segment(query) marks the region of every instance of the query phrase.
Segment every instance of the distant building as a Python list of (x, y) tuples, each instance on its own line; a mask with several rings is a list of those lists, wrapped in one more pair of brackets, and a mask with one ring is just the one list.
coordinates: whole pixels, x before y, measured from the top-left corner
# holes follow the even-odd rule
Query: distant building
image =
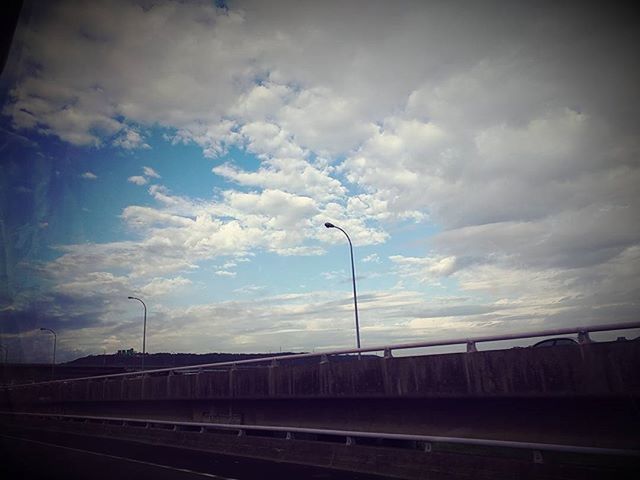
[(117, 351), (117, 355), (120, 356), (134, 356), (138, 353), (132, 348), (125, 350), (124, 349), (120, 350)]

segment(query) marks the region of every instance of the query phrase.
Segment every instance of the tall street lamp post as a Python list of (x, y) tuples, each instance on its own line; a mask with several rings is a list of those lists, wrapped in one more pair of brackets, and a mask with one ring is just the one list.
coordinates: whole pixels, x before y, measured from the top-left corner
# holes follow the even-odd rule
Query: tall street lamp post
[(131, 300), (136, 300), (143, 304), (144, 312), (143, 335), (143, 349), (142, 354), (141, 369), (144, 370), (144, 364), (146, 349), (146, 327), (147, 309), (146, 304), (139, 298), (131, 296), (127, 298)]
[(360, 349), (361, 345), (360, 341), (359, 324), (357, 300), (355, 273), (353, 250), (352, 242), (350, 238), (346, 231), (339, 227), (331, 223), (327, 222), (325, 224), (325, 228), (335, 228), (343, 232), (347, 239), (349, 244), (350, 252), (352, 275), (353, 295), (355, 316), (356, 334), (357, 344), (357, 348)]
[(45, 331), (49, 332), (54, 335), (53, 336), (54, 340), (53, 347), (53, 352), (52, 363), (51, 376), (53, 380), (55, 370), (56, 356), (56, 352), (57, 336), (54, 330), (47, 328), (42, 327), (44, 328), (40, 328), (41, 331)]

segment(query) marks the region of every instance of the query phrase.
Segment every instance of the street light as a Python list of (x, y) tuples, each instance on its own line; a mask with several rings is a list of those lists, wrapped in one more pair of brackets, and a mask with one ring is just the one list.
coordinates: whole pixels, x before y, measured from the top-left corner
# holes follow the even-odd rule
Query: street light
[(353, 250), (352, 243), (350, 238), (346, 231), (339, 227), (331, 223), (327, 222), (324, 224), (326, 228), (335, 228), (343, 232), (347, 239), (349, 244), (350, 250), (351, 265), (352, 273), (353, 295), (354, 303), (355, 319), (356, 331), (357, 347), (359, 350), (361, 346), (360, 341), (359, 324), (358, 313), (357, 300), (356, 287), (355, 272)]
[(146, 350), (146, 327), (147, 309), (146, 304), (139, 298), (131, 296), (127, 298), (131, 300), (136, 300), (143, 304), (144, 310), (143, 336), (143, 348), (141, 365), (141, 369), (144, 370), (144, 362)]
[(44, 328), (40, 328), (41, 331), (45, 331), (49, 332), (54, 335), (53, 336), (54, 339), (53, 350), (52, 370), (51, 375), (52, 379), (54, 377), (55, 367), (56, 348), (57, 340), (57, 336), (54, 330), (47, 328), (42, 327)]

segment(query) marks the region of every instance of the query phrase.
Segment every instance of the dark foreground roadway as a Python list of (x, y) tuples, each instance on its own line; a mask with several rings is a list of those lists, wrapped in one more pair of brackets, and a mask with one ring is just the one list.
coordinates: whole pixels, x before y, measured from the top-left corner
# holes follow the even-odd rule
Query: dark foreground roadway
[(79, 479), (102, 480), (127, 479), (180, 480), (210, 479), (231, 480), (306, 479), (331, 480), (381, 480), (387, 477), (354, 473), (314, 467), (215, 454), (200, 451), (151, 445), (128, 441), (95, 437), (66, 433), (16, 428), (11, 427), (0, 430), (0, 479), (55, 479), (74, 480)]

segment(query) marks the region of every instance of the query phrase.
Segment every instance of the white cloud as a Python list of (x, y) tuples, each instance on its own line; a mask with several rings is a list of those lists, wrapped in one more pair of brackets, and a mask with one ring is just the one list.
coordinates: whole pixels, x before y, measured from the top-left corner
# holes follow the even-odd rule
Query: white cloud
[(274, 157), (293, 158), (300, 158), (304, 156), (305, 152), (302, 147), (296, 144), (290, 133), (276, 123), (259, 121), (246, 122), (240, 129), (240, 133), (247, 145), (247, 150), (264, 158)]
[(142, 186), (148, 183), (148, 181), (145, 177), (141, 176), (131, 176), (129, 177), (128, 177), (127, 181), (136, 185)]
[[(114, 296), (125, 295), (127, 288), (127, 282), (126, 278), (117, 276), (109, 272), (101, 271), (77, 271), (80, 275), (79, 277), (67, 282), (61, 282), (56, 285), (54, 290), (63, 294), (79, 298), (98, 297), (106, 295)], [(60, 279), (69, 278), (63, 275), (56, 275)], [(51, 272), (56, 274), (59, 272)]]
[(158, 179), (162, 177), (152, 168), (148, 166), (144, 166), (143, 168), (144, 176), (151, 178), (155, 178)]
[(365, 263), (380, 263), (380, 259), (378, 255), (379, 254), (374, 253), (369, 255), (368, 255), (362, 259), (362, 262)]
[(254, 172), (246, 172), (239, 170), (231, 164), (226, 163), (213, 168), (213, 172), (241, 185), (256, 186), (267, 189), (279, 189), (287, 192), (307, 195), (318, 200), (323, 201), (343, 197), (346, 191), (339, 181), (331, 177), (327, 169), (320, 170), (303, 160), (287, 159), (273, 159), (265, 162), (265, 166)]
[[(52, 267), (71, 276), (73, 272), (123, 270), (133, 279), (155, 278), (161, 275), (192, 271), (200, 262), (225, 256), (232, 256), (219, 271), (231, 273), (231, 265), (245, 260), (257, 251), (271, 251), (280, 255), (317, 255), (325, 252), (320, 242), (338, 243), (345, 240), (326, 234), (322, 226), (328, 209), (342, 216), (345, 209), (336, 204), (322, 205), (310, 198), (276, 190), (265, 190), (259, 193), (223, 192), (219, 201), (195, 201), (171, 194), (165, 187), (154, 185), (149, 188), (149, 193), (159, 203), (152, 207), (131, 205), (123, 210), (122, 219), (139, 237), (137, 241), (61, 246), (62, 256), (52, 263)], [(349, 229), (356, 244), (369, 244), (382, 241), (384, 233), (369, 228), (360, 220), (344, 220), (343, 225)]]
[(113, 145), (120, 147), (126, 150), (143, 149), (150, 149), (151, 147), (145, 142), (143, 138), (139, 132), (135, 130), (130, 128), (126, 128), (118, 137), (113, 140)]
[(189, 144), (193, 142), (202, 148), (204, 157), (215, 158), (227, 152), (227, 147), (236, 143), (241, 142), (241, 136), (234, 130), (237, 126), (233, 121), (223, 119), (211, 124), (200, 121), (193, 121), (182, 127), (173, 135), (165, 134), (165, 139), (169, 140), (173, 145), (180, 144)]
[(237, 272), (225, 270), (217, 270), (213, 273), (218, 276), (229, 277), (235, 277), (237, 273)]
[(193, 283), (190, 280), (181, 276), (178, 276), (173, 278), (156, 278), (144, 286), (140, 288), (140, 292), (145, 296), (151, 297), (164, 296), (168, 294), (176, 293)]
[(291, 102), (283, 107), (279, 113), (279, 119), (284, 127), (291, 132), (297, 143), (322, 155), (329, 154), (338, 154), (352, 150), (377, 130), (374, 124), (366, 121), (355, 99), (342, 98), (337, 94), (329, 89), (317, 87), (303, 91)]
[(558, 213), (536, 221), (504, 222), (453, 229), (435, 235), (432, 241), (443, 252), (463, 252), (466, 257), (486, 259), (496, 255), (509, 256), (516, 264), (539, 268), (570, 268), (593, 265), (607, 261), (616, 256), (626, 248), (633, 246), (640, 235), (640, 226), (632, 220), (634, 214), (632, 207), (595, 204), (587, 207)]
[(340, 271), (329, 271), (325, 272), (321, 272), (321, 276), (326, 280), (332, 280), (341, 279), (345, 277), (345, 276), (344, 272)]
[(431, 282), (450, 275), (456, 271), (457, 266), (455, 256), (449, 256), (407, 257), (400, 255), (393, 255), (388, 258), (397, 266), (400, 275), (404, 277), (412, 277), (416, 278), (421, 282)]
[(82, 178), (90, 180), (94, 180), (98, 178), (93, 172), (88, 171), (81, 174), (81, 176)]
[(244, 121), (256, 121), (265, 122), (274, 119), (280, 110), (293, 94), (292, 88), (272, 82), (268, 82), (263, 84), (255, 85), (252, 89), (247, 92), (240, 94), (235, 105), (231, 107), (230, 111), (231, 115)]
[(153, 228), (176, 227), (188, 227), (193, 223), (192, 219), (173, 214), (149, 207), (135, 206), (129, 206), (123, 210), (122, 217), (129, 226), (139, 228)]
[[(152, 168), (144, 165), (143, 170), (143, 176), (131, 176), (128, 178), (128, 182), (141, 186), (149, 183), (150, 179), (158, 179), (162, 177)], [(152, 190), (155, 192), (156, 190)]]

